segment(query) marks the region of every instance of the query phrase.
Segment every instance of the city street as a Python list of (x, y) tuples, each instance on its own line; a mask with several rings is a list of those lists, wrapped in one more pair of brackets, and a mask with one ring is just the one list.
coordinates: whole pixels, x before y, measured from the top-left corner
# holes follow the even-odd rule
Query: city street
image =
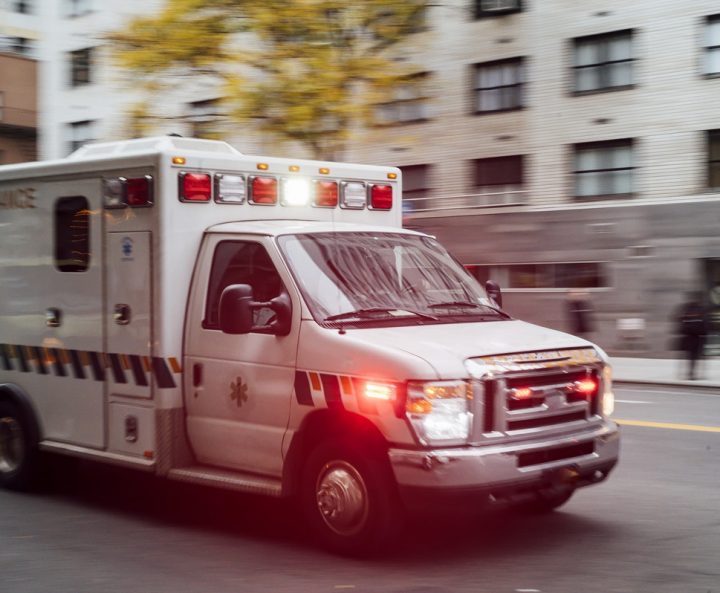
[(616, 418), (623, 424), (622, 461), (607, 483), (580, 491), (565, 507), (547, 516), (526, 516), (503, 511), (466, 520), (417, 519), (394, 553), (367, 561), (335, 557), (313, 547), (291, 509), (275, 501), (156, 481), (148, 476), (91, 464), (54, 460), (49, 488), (34, 496), (0, 490), (0, 591), (10, 593), (50, 592), (57, 593), (270, 593), (293, 592), (414, 593), (615, 592), (720, 593), (720, 392), (704, 389), (617, 386)]

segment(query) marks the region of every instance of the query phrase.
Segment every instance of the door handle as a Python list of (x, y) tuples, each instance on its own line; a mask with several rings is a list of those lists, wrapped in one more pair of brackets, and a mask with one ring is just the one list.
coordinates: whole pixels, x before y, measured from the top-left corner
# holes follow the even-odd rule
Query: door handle
[(131, 309), (129, 305), (125, 304), (116, 304), (114, 308), (113, 317), (116, 324), (121, 325), (129, 325), (131, 318)]
[(193, 387), (197, 387), (201, 385), (203, 381), (203, 367), (202, 363), (193, 363)]
[(47, 327), (59, 327), (61, 324), (62, 315), (61, 311), (57, 308), (52, 307), (45, 310), (45, 321)]

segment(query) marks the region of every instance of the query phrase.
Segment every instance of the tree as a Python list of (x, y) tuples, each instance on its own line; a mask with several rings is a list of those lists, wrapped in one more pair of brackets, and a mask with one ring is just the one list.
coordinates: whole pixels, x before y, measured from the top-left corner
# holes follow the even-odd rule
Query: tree
[(410, 73), (410, 68), (392, 60), (389, 49), (422, 29), (426, 0), (169, 0), (158, 15), (133, 19), (125, 30), (112, 33), (109, 38), (122, 67), (153, 88), (180, 82), (187, 83), (188, 77), (210, 76), (222, 89), (224, 103), (231, 118), (239, 122), (253, 121), (261, 132), (305, 144), (316, 158), (338, 158), (354, 124), (371, 122), (374, 105), (391, 97), (393, 87)]

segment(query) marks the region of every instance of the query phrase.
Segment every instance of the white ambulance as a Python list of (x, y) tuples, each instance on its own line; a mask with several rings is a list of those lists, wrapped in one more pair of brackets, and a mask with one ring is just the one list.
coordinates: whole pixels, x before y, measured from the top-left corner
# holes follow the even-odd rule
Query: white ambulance
[(219, 141), (164, 137), (85, 146), (64, 160), (0, 166), (0, 485), (26, 488), (37, 474), (41, 450), (137, 468), (166, 478), (298, 500), (315, 534), (340, 551), (372, 547), (398, 526), (404, 509), (418, 505), (480, 505), (489, 501), (506, 501), (528, 509), (549, 510), (563, 504), (577, 488), (604, 480), (618, 460), (619, 433), (609, 416), (613, 406), (610, 369), (604, 352), (582, 339), (512, 319), (432, 237), (401, 228), (401, 174), (397, 168), (248, 156)]

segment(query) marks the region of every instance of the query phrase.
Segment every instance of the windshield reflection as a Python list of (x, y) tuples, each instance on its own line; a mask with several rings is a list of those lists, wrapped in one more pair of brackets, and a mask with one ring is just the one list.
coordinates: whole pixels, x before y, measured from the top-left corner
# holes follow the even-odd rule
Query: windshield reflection
[(445, 250), (439, 243), (428, 237), (395, 233), (344, 232), (290, 235), (279, 237), (280, 247), (316, 320), (320, 322), (336, 319), (353, 320), (383, 319), (398, 320), (411, 317), (418, 322), (437, 322), (439, 318), (458, 317), (499, 316), (482, 288)]

